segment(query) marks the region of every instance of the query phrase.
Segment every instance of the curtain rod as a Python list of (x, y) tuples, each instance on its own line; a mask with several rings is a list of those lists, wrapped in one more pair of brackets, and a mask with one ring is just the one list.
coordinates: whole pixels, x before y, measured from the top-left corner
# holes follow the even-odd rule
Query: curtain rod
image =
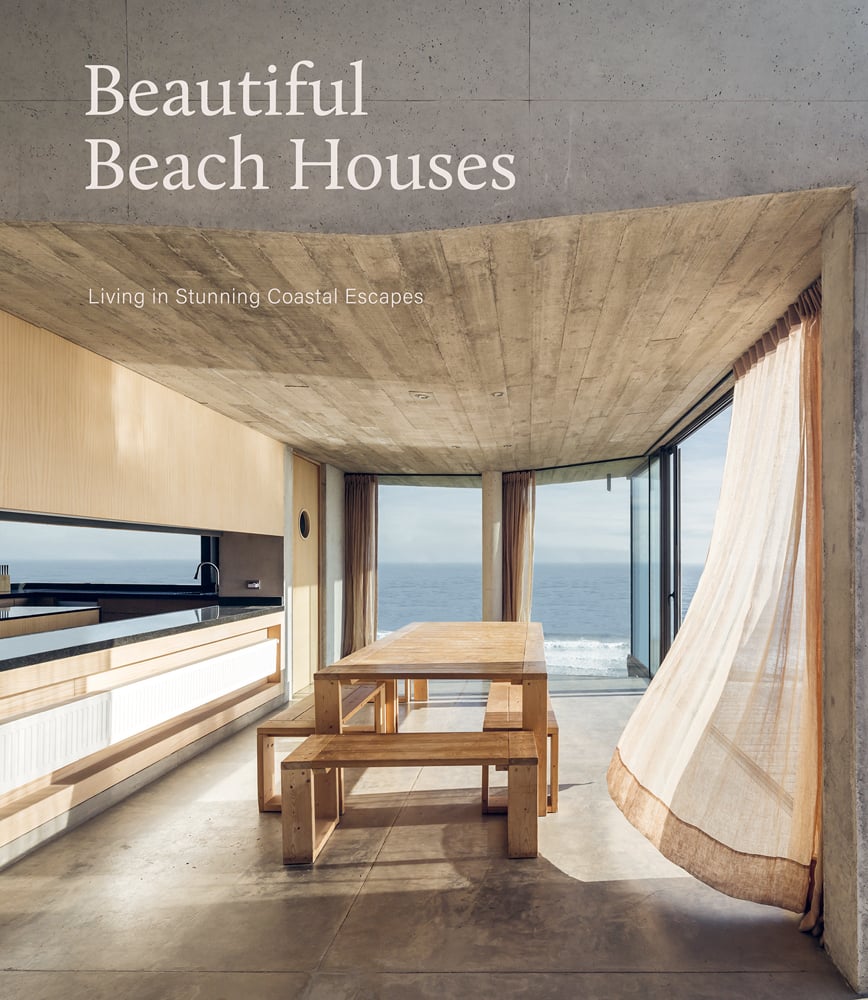
[(736, 379), (743, 377), (755, 364), (774, 351), (781, 342), (789, 337), (791, 332), (805, 320), (817, 315), (821, 312), (822, 300), (821, 278), (818, 278), (808, 286), (775, 322), (750, 348), (737, 358), (733, 366)]

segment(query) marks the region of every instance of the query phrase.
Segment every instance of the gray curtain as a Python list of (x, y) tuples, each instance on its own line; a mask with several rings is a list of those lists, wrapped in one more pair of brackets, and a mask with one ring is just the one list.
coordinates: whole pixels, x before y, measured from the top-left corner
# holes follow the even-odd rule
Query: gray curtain
[(363, 474), (345, 474), (345, 509), (344, 513), (345, 537), (344, 603), (342, 657), (375, 641), (377, 630), (377, 539), (378, 517), (378, 481), (376, 476)]
[(535, 509), (535, 473), (531, 471), (505, 472), (502, 478), (503, 567), (503, 594), (502, 615), (503, 621), (529, 621), (531, 612), (533, 571), (533, 540)]

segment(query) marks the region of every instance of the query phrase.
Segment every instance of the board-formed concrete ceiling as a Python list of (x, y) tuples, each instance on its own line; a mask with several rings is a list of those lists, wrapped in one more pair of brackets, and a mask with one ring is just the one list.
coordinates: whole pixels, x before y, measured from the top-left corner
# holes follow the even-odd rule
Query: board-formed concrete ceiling
[[(350, 236), (120, 225), (0, 223), (0, 308), (119, 363), (321, 460), (348, 471), (431, 474), (552, 467), (642, 454), (723, 377), (733, 362), (819, 274), (821, 230), (849, 198), (849, 189), (825, 189), (659, 208), (389, 236)], [(196, 305), (179, 302), (178, 290), (260, 294), (258, 309), (246, 304)], [(418, 294), (422, 301), (396, 305), (346, 303), (346, 290)], [(269, 304), (267, 290), (320, 293), (319, 304)], [(144, 306), (108, 301), (118, 293), (144, 293)], [(164, 293), (169, 302), (154, 305), (153, 293)], [(337, 288), (338, 304), (321, 301)]]

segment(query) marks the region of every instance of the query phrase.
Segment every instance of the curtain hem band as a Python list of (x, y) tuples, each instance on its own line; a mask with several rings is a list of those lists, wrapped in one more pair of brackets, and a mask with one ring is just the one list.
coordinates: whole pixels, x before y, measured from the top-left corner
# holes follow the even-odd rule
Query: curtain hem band
[[(733, 849), (676, 816), (661, 800), (641, 784), (625, 764), (616, 748), (607, 773), (609, 795), (631, 823), (666, 857), (711, 887), (728, 895), (782, 908), (798, 913), (804, 912), (811, 875), (811, 867), (790, 859), (750, 854)], [(750, 896), (744, 891), (750, 886)]]

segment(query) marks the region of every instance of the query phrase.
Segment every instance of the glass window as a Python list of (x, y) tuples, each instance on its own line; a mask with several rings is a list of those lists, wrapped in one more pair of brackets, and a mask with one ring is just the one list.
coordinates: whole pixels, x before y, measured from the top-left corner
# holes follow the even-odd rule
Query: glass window
[(631, 548), (632, 552), (631, 575), (631, 623), (632, 655), (648, 670), (651, 662), (650, 609), (651, 605), (651, 562), (650, 475), (648, 463), (634, 474), (630, 481), (631, 519)]
[(432, 486), (381, 485), (379, 489), (378, 534), (378, 630), (381, 636), (412, 621), (474, 621), (482, 618), (481, 547), (481, 489)]
[(623, 476), (578, 482), (537, 485), (534, 548), (533, 619), (542, 622), (546, 645), (546, 660), (550, 673), (580, 676), (626, 676), (626, 658), (630, 648), (630, 506), (628, 481)]
[(679, 444), (681, 472), (680, 495), (681, 546), (682, 575), (681, 582), (681, 611), (683, 619), (695, 590), (705, 562), (718, 503), (726, 454), (732, 406), (727, 407), (699, 428)]
[(122, 529), (102, 526), (87, 526), (0, 519), (0, 562), (9, 564), (12, 584), (58, 583), (67, 584), (156, 585), (198, 587), (193, 575), (201, 558), (201, 536), (197, 534)]

